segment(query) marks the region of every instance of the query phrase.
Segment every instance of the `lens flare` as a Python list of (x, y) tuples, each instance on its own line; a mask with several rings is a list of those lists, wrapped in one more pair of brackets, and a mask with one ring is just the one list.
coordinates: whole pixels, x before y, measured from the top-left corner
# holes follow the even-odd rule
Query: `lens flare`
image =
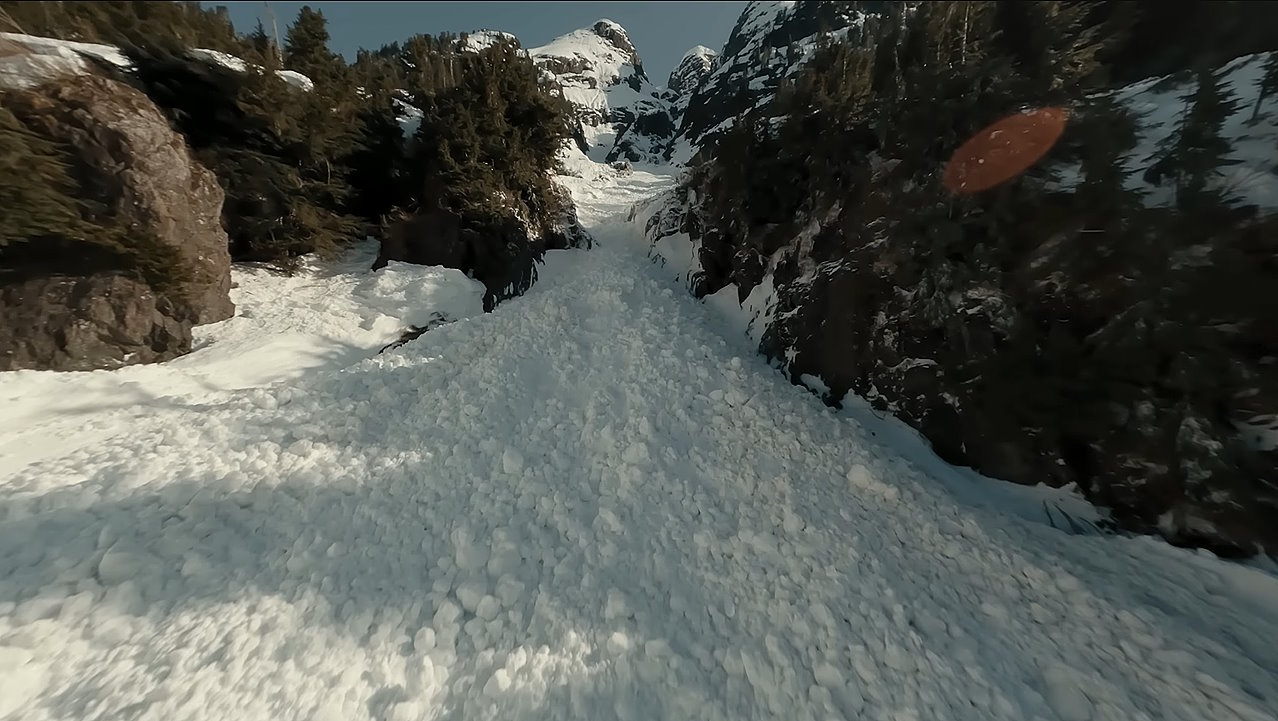
[(1019, 112), (1001, 119), (978, 132), (956, 150), (944, 169), (942, 181), (947, 190), (956, 194), (971, 194), (992, 188), (1019, 175), (1039, 161), (1054, 145), (1063, 133), (1069, 111), (1060, 107), (1046, 107)]

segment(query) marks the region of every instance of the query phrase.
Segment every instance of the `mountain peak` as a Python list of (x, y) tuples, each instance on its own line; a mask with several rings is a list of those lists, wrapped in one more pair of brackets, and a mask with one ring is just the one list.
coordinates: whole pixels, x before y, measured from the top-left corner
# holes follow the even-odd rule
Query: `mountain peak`
[(716, 57), (718, 53), (713, 49), (703, 45), (696, 45), (687, 51), (681, 58), (681, 62), (696, 57), (705, 57), (712, 58)]
[(616, 22), (606, 18), (601, 18), (591, 27), (594, 31), (604, 37), (608, 37), (609, 34), (618, 34), (628, 39), (628, 35), (623, 26)]
[(624, 29), (619, 24), (607, 19), (601, 19), (588, 28), (582, 28), (558, 37), (543, 46), (531, 49), (530, 53), (539, 64), (556, 74), (582, 74), (594, 76), (600, 86), (614, 84), (619, 76), (631, 74), (622, 67), (628, 65), (641, 77), (646, 79), (638, 53)]
[(633, 64), (638, 68), (642, 65), (637, 51), (624, 28), (616, 22), (606, 19), (600, 19), (591, 28), (594, 34), (605, 40), (610, 44), (630, 57)]
[(679, 63), (672, 71), (667, 82), (667, 88), (679, 94), (687, 94), (697, 87), (713, 68), (714, 62), (718, 54), (712, 49), (702, 45), (697, 45), (686, 52)]

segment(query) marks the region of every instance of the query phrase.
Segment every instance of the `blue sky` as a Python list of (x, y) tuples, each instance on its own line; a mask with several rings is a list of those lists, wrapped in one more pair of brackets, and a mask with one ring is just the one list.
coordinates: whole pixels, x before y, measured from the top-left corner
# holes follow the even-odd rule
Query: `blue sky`
[[(577, 28), (588, 26), (605, 17), (625, 26), (644, 63), (645, 69), (655, 84), (663, 85), (671, 69), (691, 46), (701, 44), (719, 50), (746, 2), (309, 2), (271, 2), (271, 6), (278, 19), (281, 36), (300, 8), (307, 4), (322, 10), (328, 20), (332, 49), (352, 60), (357, 47), (375, 48), (417, 33), (461, 32), (479, 29), (497, 29), (514, 33), (526, 47), (534, 47)], [(251, 32), (260, 16), (270, 32), (264, 2), (239, 2), (204, 2), (206, 6), (226, 5), (238, 32)]]

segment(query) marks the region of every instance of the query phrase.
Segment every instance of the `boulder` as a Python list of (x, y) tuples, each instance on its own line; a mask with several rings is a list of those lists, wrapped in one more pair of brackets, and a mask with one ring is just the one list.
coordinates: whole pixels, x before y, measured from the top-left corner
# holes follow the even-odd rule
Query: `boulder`
[[(64, 149), (74, 197), (80, 202), (83, 221), (121, 239), (118, 248), (108, 250), (73, 238), (52, 237), (10, 247), (0, 279), (0, 370), (27, 369), (82, 370), (167, 360), (190, 350), (191, 326), (223, 320), (232, 315), (229, 245), (220, 220), (223, 193), (214, 174), (196, 161), (183, 140), (146, 95), (122, 82), (91, 73), (86, 63), (63, 63), (33, 80), (3, 83), (4, 105), (29, 132)], [(19, 52), (4, 56), (6, 63), (31, 62)]]
[(151, 290), (145, 283), (119, 273), (101, 273), (85, 276), (45, 276), (0, 285), (0, 371), (30, 368), (65, 371), (82, 371), (169, 360), (190, 350), (191, 324), (180, 318), (170, 299)]
[(223, 192), (214, 174), (194, 159), (181, 135), (172, 130), (158, 108), (143, 93), (120, 82), (94, 75), (82, 75), (62, 79), (6, 95), (5, 104), (29, 129), (70, 149), (80, 193), (105, 207), (107, 216), (174, 249), (192, 278), (170, 292), (176, 310), (200, 325), (232, 317), (235, 308), (229, 297), (231, 278), (227, 237), (220, 220)]

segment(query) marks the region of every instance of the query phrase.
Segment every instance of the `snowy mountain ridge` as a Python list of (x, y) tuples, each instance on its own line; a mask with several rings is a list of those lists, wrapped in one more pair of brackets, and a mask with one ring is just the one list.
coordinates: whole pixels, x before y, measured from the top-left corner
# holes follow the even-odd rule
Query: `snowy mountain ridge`
[(670, 74), (663, 96), (671, 105), (673, 118), (682, 118), (694, 93), (706, 79), (714, 68), (718, 53), (709, 47), (699, 45), (687, 51)]
[(823, 34), (834, 40), (863, 31), (867, 22), (877, 19), (877, 3), (781, 2), (751, 2), (746, 6), (719, 54), (682, 106), (686, 111), (681, 114), (678, 132), (669, 144), (664, 157), (672, 162), (683, 164), (737, 118), (746, 112), (766, 106), (774, 96), (782, 78), (793, 75), (810, 57)]
[[(604, 19), (587, 28), (572, 31), (528, 52), (536, 64), (563, 89), (564, 97), (573, 104), (587, 144), (586, 153), (597, 161), (610, 160), (623, 156), (635, 161), (657, 159), (660, 139), (646, 138), (633, 127), (640, 118), (658, 118), (657, 126), (670, 125), (667, 103), (662, 99), (659, 89), (648, 80), (637, 51), (623, 28), (615, 22)], [(623, 136), (629, 138), (624, 144), (620, 142)]]
[(701, 83), (713, 68), (718, 54), (715, 50), (703, 45), (697, 45), (687, 51), (680, 61), (672, 71), (667, 82), (667, 89), (681, 95), (693, 92)]

